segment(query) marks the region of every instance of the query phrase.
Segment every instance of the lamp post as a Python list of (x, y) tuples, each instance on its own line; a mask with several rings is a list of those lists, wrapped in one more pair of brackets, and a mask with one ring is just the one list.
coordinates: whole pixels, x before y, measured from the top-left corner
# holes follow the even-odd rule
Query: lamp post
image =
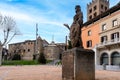
[(2, 63), (2, 45), (0, 40), (0, 66)]
[(36, 59), (38, 52), (38, 44), (37, 46), (38, 42), (37, 40), (38, 36), (38, 23), (36, 23), (36, 36), (35, 49), (34, 58), (32, 59)]
[[(68, 48), (68, 39), (66, 35), (65, 39), (66, 47), (66, 51)], [(68, 24), (62, 24), (67, 28), (70, 32), (70, 28)]]

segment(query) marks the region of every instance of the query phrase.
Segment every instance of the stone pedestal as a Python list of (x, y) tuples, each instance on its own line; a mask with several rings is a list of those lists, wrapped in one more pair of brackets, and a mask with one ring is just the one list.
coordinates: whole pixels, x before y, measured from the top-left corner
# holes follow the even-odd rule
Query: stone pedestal
[(73, 48), (73, 49), (65, 51), (62, 56), (62, 80), (95, 80), (95, 69), (94, 56), (94, 52), (93, 50), (89, 50), (80, 48)]

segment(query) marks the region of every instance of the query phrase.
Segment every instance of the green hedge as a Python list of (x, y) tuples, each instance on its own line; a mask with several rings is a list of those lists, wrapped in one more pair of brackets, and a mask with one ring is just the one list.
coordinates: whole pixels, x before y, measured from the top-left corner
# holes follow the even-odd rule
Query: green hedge
[(35, 65), (39, 64), (38, 61), (33, 60), (35, 61), (31, 60), (33, 61), (21, 60), (13, 60), (11, 61), (4, 61), (3, 60), (2, 65)]

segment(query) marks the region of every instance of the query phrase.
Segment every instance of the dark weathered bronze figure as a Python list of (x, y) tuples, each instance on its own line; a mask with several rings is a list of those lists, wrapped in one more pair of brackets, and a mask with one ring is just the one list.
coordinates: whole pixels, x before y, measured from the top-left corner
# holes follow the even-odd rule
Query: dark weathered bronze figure
[(70, 31), (70, 37), (71, 43), (73, 48), (76, 47), (84, 48), (83, 47), (81, 36), (81, 30), (83, 23), (83, 13), (81, 12), (81, 8), (78, 4), (75, 8), (75, 11), (76, 13), (73, 19), (73, 22), (70, 28), (67, 24), (64, 24), (64, 26), (66, 26)]
[(81, 30), (83, 26), (83, 15), (81, 11), (81, 9), (79, 5), (78, 4), (75, 8), (76, 13), (74, 17), (73, 18), (73, 22), (71, 26), (70, 25), (70, 28), (68, 24), (64, 24), (64, 26), (66, 26), (70, 31), (70, 37), (71, 43), (69, 45), (71, 46), (72, 44), (72, 50), (71, 48), (63, 52), (62, 57), (62, 80), (95, 80), (95, 64), (94, 66), (95, 62), (94, 64), (95, 59), (94, 58), (95, 54), (93, 50), (89, 49), (84, 49), (83, 47), (82, 40), (81, 36), (82, 30)]

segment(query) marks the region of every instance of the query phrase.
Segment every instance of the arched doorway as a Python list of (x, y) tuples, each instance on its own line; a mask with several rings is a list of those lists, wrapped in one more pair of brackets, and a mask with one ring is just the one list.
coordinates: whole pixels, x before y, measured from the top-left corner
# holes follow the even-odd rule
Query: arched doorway
[(117, 52), (113, 52), (111, 55), (111, 65), (119, 65), (120, 63), (120, 54)]
[(100, 60), (100, 64), (103, 65), (104, 64), (108, 65), (108, 54), (107, 53), (103, 53), (101, 56)]

